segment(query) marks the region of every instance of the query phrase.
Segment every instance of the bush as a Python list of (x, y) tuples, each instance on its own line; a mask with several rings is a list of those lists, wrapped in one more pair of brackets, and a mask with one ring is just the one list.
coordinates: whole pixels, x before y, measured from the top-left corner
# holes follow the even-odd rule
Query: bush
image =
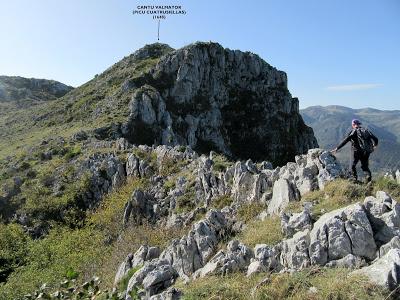
[(67, 148), (66, 151), (65, 155), (64, 153), (64, 158), (67, 160), (69, 160), (81, 154), (82, 151), (80, 146), (76, 145), (77, 146)]
[(45, 282), (51, 287), (66, 275), (75, 276), (74, 273), (85, 274), (94, 273), (98, 268), (103, 259), (109, 254), (109, 247), (105, 246), (101, 233), (90, 227), (78, 230), (70, 230), (62, 228), (56, 228), (51, 231), (49, 235), (45, 238), (27, 243), (27, 247), (25, 265), (18, 268), (9, 276), (7, 282), (0, 287), (0, 299), (17, 299), (26, 293), (31, 292), (39, 287)]
[(27, 260), (28, 248), (28, 243), (30, 240), (29, 236), (26, 234), (21, 226), (16, 224), (9, 224), (7, 225), (0, 223), (0, 282), (4, 282), (11, 273), (17, 268), (25, 264)]

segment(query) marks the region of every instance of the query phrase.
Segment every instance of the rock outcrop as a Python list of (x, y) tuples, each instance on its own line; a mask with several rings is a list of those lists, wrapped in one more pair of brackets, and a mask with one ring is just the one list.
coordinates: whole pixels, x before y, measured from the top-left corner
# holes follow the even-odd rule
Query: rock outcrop
[(226, 49), (215, 43), (198, 43), (165, 54), (153, 69), (142, 79), (132, 96), (129, 119), (122, 127), (122, 135), (132, 143), (143, 144), (187, 145), (202, 153), (215, 150), (236, 158), (250, 158), (258, 160), (266, 159), (276, 164), (282, 164), (294, 159), (295, 155), (303, 153), (318, 145), (311, 129), (305, 125), (299, 113), (298, 99), (291, 96), (287, 88), (287, 78), (285, 73), (272, 67), (258, 56), (252, 53)]

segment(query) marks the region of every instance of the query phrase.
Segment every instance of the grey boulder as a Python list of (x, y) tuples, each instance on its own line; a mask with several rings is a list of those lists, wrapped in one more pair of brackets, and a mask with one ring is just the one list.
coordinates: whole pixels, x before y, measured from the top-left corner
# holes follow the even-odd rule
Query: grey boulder
[(382, 257), (378, 259), (373, 263), (371, 265), (352, 272), (351, 274), (358, 275), (362, 275), (366, 276), (374, 283), (378, 285), (383, 286), (391, 290), (395, 289), (399, 285), (400, 281), (400, 249), (392, 249)]

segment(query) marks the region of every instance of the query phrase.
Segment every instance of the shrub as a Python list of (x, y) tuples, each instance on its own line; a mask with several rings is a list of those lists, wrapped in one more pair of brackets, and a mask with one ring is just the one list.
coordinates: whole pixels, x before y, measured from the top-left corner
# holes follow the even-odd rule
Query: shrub
[(196, 207), (195, 198), (195, 191), (193, 190), (187, 190), (184, 194), (176, 198), (176, 211), (179, 213), (187, 212), (192, 210)]
[(16, 224), (9, 224), (7, 225), (0, 223), (0, 282), (4, 282), (8, 276), (10, 274), (17, 268), (25, 264), (27, 260), (28, 248), (28, 243), (30, 240), (29, 236), (26, 234), (21, 226)]
[(82, 151), (80, 146), (76, 145), (74, 147), (70, 147), (66, 149), (66, 151), (64, 155), (64, 158), (67, 160), (69, 160), (81, 154)]
[(56, 228), (52, 230), (48, 236), (40, 240), (30, 241), (27, 245), (26, 264), (18, 268), (9, 276), (7, 281), (4, 285), (0, 287), (0, 299), (15, 299), (38, 288), (45, 282), (51, 287), (69, 273), (73, 278), (75, 272), (81, 274), (93, 273), (99, 266), (103, 258), (107, 256), (109, 252), (109, 247), (105, 246), (103, 242), (103, 237), (100, 232), (90, 227), (77, 230), (70, 230), (62, 228)]

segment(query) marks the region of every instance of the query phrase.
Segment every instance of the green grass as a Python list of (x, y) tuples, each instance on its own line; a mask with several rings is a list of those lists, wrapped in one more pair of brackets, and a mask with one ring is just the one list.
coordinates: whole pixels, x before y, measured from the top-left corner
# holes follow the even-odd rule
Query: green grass
[(287, 212), (298, 212), (302, 210), (302, 206), (304, 202), (310, 202), (314, 203), (312, 210), (313, 218), (316, 219), (324, 213), (350, 205), (364, 200), (366, 196), (372, 195), (372, 188), (365, 185), (354, 183), (344, 179), (338, 179), (327, 183), (323, 191), (319, 190), (305, 194), (299, 202), (291, 202), (286, 209)]
[(257, 202), (254, 202), (250, 203), (246, 203), (241, 205), (238, 210), (237, 213), (238, 220), (243, 221), (241, 222), (247, 223), (256, 219), (256, 218), (262, 211), (266, 209), (266, 207), (264, 204)]
[(211, 206), (217, 209), (221, 209), (232, 204), (233, 203), (233, 199), (230, 195), (224, 194), (226, 195), (221, 195), (212, 200)]
[(266, 218), (264, 221), (256, 220), (250, 221), (245, 229), (239, 235), (238, 239), (243, 243), (249, 246), (253, 247), (257, 244), (263, 244), (274, 245), (281, 241), (284, 237), (281, 230), (280, 217), (276, 216)]
[(400, 199), (400, 185), (395, 181), (382, 177), (379, 177), (374, 181), (370, 187), (364, 184), (354, 183), (348, 180), (342, 179), (338, 179), (327, 183), (323, 191), (319, 190), (308, 193), (302, 197), (301, 201), (297, 202), (291, 202), (285, 210), (288, 212), (298, 212), (302, 210), (302, 206), (304, 202), (314, 202), (312, 209), (313, 218), (316, 219), (324, 213), (350, 205), (355, 203), (364, 201), (365, 197), (370, 196), (375, 196), (376, 192), (382, 190), (386, 192), (395, 199)]
[(213, 170), (218, 172), (222, 172), (226, 171), (227, 168), (233, 165), (233, 162), (229, 161), (230, 160), (223, 155), (221, 154), (214, 154), (213, 159), (213, 163), (212, 168)]
[[(291, 274), (287, 273), (281, 274), (269, 274), (265, 273), (247, 277), (243, 273), (238, 273), (225, 276), (211, 276), (192, 281), (188, 285), (182, 282), (177, 285), (184, 293), (182, 299), (189, 300), (214, 299), (235, 300), (245, 300), (249, 299), (264, 300), (270, 299), (317, 300), (335, 299), (339, 300), (362, 299), (388, 299), (389, 293), (383, 289), (372, 284), (365, 278), (347, 275), (352, 270), (336, 268), (334, 269), (307, 269)], [(316, 288), (316, 293), (309, 292), (311, 287)]]

